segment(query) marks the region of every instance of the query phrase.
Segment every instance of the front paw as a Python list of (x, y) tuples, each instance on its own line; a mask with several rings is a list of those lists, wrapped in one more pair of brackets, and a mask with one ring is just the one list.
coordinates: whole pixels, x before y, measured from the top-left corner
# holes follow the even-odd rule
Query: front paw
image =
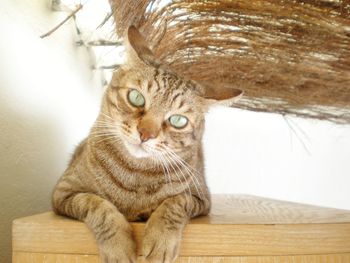
[(131, 229), (127, 229), (129, 230), (117, 231), (115, 235), (107, 239), (100, 242), (100, 255), (103, 263), (136, 263), (136, 245), (132, 235)]
[(172, 229), (170, 230), (159, 226), (155, 227), (150, 226), (146, 227), (145, 234), (142, 245), (142, 251), (143, 255), (147, 261), (147, 262), (152, 263), (170, 263), (174, 262), (177, 257), (179, 253), (179, 249), (181, 240), (181, 231)]

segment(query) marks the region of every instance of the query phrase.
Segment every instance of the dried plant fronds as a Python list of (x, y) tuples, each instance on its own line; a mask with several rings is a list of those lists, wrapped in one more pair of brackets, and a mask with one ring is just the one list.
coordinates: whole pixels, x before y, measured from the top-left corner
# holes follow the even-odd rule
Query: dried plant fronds
[(159, 59), (170, 65), (173, 69), (198, 82), (213, 85), (221, 85), (237, 87), (245, 91), (245, 98), (233, 106), (257, 111), (274, 112), (327, 120), (339, 123), (350, 123), (350, 0), (296, 0), (292, 1), (276, 0), (247, 0), (186, 1), (182, 0), (172, 1), (148, 0), (132, 1), (110, 0), (113, 9), (117, 32), (121, 37), (126, 28), (132, 24), (138, 26), (144, 34)]

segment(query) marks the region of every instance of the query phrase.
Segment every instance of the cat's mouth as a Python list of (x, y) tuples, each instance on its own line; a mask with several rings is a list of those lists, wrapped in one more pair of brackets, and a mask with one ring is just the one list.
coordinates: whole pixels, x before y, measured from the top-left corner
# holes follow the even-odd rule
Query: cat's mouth
[(131, 155), (136, 158), (147, 158), (151, 157), (151, 153), (150, 153), (145, 149), (141, 143), (137, 144), (132, 143), (125, 141), (124, 140), (124, 144), (126, 148), (130, 154)]

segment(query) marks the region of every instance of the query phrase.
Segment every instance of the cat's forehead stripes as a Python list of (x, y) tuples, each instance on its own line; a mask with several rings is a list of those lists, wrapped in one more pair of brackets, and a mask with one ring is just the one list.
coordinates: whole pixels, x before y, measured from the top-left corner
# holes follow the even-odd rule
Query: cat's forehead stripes
[(157, 87), (156, 92), (159, 92), (171, 102), (171, 106), (175, 106), (178, 108), (182, 108), (186, 104), (192, 104), (189, 100), (192, 96), (191, 92), (195, 90), (195, 86), (193, 82), (185, 80), (174, 73), (157, 68), (158, 69), (154, 69), (154, 76), (152, 81), (154, 81)]
[(173, 94), (173, 96), (171, 100), (172, 100), (172, 105), (176, 106), (176, 104), (178, 108), (181, 108), (181, 106), (179, 105), (184, 104), (183, 97), (182, 99), (183, 92), (175, 92), (177, 93)]
[(158, 77), (159, 79), (160, 73), (158, 69), (155, 69), (153, 77), (153, 81), (155, 82), (156, 86), (156, 91), (154, 92), (158, 92), (161, 88), (161, 86)]
[(172, 90), (185, 89), (193, 85), (188, 85), (191, 83), (187, 81), (175, 74), (175, 73), (163, 70), (164, 69), (156, 68), (158, 69), (154, 69), (154, 73), (153, 78), (159, 88), (164, 88), (168, 90)]

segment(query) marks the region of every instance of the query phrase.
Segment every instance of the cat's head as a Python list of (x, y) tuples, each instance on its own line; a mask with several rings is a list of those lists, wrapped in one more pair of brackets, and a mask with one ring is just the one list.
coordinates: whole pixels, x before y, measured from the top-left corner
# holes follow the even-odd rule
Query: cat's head
[(158, 61), (155, 57), (142, 36), (136, 28), (132, 26), (127, 30), (127, 62), (114, 73), (111, 83), (106, 92), (100, 116), (102, 120), (101, 127), (112, 127), (115, 139), (123, 144), (132, 158), (147, 158), (162, 154), (163, 158), (169, 158), (175, 154), (180, 155), (199, 145), (204, 131), (204, 116), (210, 106), (217, 104), (229, 104), (243, 93), (239, 90), (227, 88), (222, 89), (204, 87), (173, 72)]

